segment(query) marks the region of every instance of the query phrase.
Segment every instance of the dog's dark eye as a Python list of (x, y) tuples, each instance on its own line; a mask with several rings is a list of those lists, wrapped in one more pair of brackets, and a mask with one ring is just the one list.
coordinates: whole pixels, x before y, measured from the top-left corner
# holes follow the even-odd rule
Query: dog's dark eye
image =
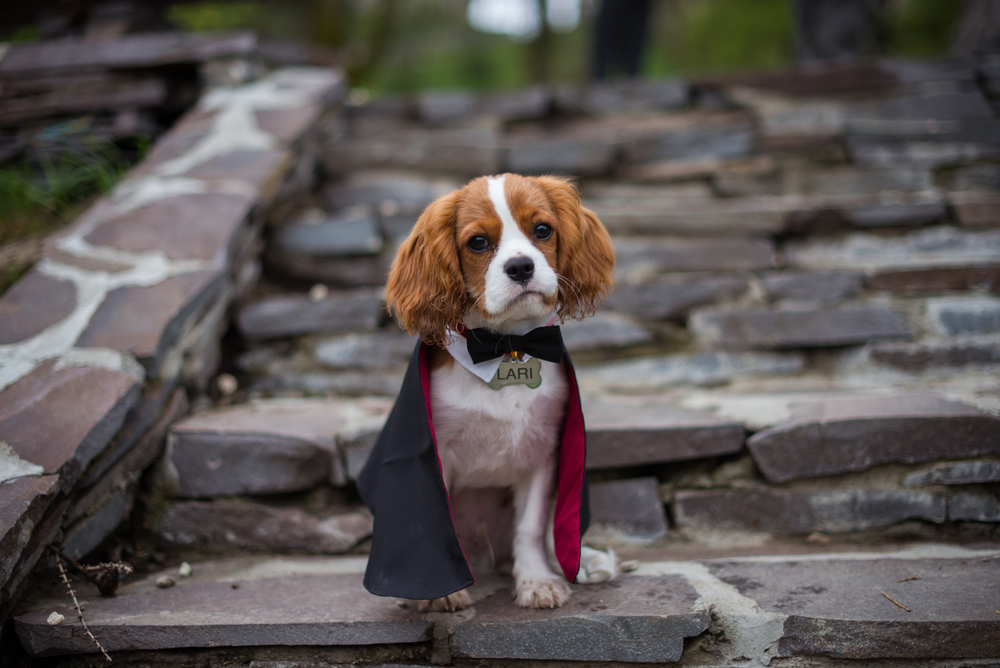
[(469, 249), (475, 252), (481, 252), (485, 250), (489, 247), (489, 242), (484, 236), (475, 236), (468, 241), (467, 246)]
[(545, 240), (552, 236), (553, 228), (547, 224), (541, 223), (536, 225), (534, 229), (534, 237), (539, 240)]

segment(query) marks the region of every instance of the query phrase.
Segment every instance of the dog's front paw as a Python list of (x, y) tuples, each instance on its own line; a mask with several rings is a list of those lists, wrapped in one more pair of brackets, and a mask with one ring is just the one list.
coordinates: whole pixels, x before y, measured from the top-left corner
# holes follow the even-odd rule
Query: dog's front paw
[(528, 579), (517, 583), (514, 594), (516, 604), (522, 607), (541, 609), (555, 608), (563, 605), (571, 596), (571, 589), (568, 582), (560, 578), (550, 579)]
[(471, 598), (464, 589), (444, 597), (428, 600), (420, 600), (418, 604), (418, 611), (423, 612), (452, 612), (464, 609), (474, 604)]

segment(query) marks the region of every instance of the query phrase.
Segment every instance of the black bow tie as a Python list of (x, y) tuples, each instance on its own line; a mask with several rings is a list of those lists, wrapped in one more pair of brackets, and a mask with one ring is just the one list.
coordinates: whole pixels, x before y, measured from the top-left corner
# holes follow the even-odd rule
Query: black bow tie
[(534, 329), (523, 335), (501, 335), (484, 328), (471, 329), (466, 331), (467, 348), (473, 363), (478, 364), (513, 352), (524, 353), (554, 363), (559, 363), (563, 357), (564, 347), (560, 326), (547, 326)]

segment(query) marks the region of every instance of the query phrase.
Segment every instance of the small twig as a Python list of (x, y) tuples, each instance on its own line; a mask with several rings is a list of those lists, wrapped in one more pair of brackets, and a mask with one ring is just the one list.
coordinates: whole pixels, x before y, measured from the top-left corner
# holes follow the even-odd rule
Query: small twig
[(107, 661), (111, 663), (112, 659), (108, 653), (95, 636), (91, 632), (84, 619), (82, 610), (62, 562), (62, 555), (57, 552), (56, 561), (62, 581), (67, 587), (68, 592), (72, 599), (78, 618), (84, 629), (87, 635), (96, 645), (100, 650)]
[(907, 577), (896, 580), (897, 583), (922, 579), (922, 577), (920, 576), (909, 576), (911, 577)]
[(894, 599), (887, 594), (883, 591), (881, 591), (882, 595), (899, 607), (907, 611), (907, 612), (911, 612), (910, 608), (907, 607)]

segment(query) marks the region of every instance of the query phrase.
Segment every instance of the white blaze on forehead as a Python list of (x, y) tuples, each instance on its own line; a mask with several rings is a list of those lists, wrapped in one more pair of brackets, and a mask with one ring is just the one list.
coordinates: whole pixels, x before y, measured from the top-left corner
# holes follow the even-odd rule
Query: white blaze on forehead
[[(495, 253), (487, 269), (486, 276), (485, 305), (486, 311), (496, 317), (503, 313), (512, 318), (540, 315), (533, 312), (537, 306), (526, 307), (531, 313), (518, 310), (506, 311), (508, 305), (526, 289), (534, 293), (550, 296), (557, 292), (558, 282), (554, 269), (550, 267), (544, 255), (522, 231), (513, 216), (507, 201), (505, 190), (505, 176), (487, 178), (488, 194), (495, 210), (502, 223), (501, 237), (496, 242)], [(505, 265), (510, 259), (521, 256), (529, 258), (534, 262), (533, 277), (523, 285), (512, 280), (505, 271)]]
[(512, 234), (518, 233), (524, 236), (513, 217), (508, 205), (505, 192), (504, 184), (505, 176), (493, 177), (488, 179), (488, 190), (489, 196), (497, 213), (500, 218), (503, 225), (502, 238)]

